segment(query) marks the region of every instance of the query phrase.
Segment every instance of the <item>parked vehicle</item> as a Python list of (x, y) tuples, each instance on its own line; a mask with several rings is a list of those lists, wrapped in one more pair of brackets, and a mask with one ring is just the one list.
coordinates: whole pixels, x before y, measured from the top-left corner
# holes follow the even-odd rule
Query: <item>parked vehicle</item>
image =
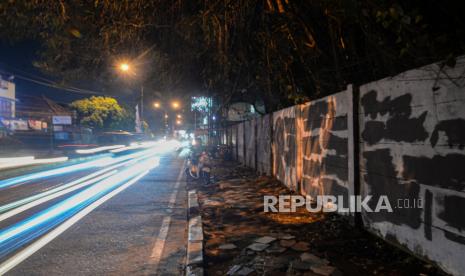
[(205, 184), (209, 184), (211, 175), (211, 159), (208, 153), (204, 151), (199, 152), (192, 149), (187, 158), (187, 165), (185, 171), (187, 180), (198, 180)]
[(104, 132), (100, 134), (97, 138), (98, 144), (101, 145), (124, 145), (128, 146), (133, 142), (137, 139), (136, 138), (132, 133), (124, 131), (113, 131), (111, 132)]

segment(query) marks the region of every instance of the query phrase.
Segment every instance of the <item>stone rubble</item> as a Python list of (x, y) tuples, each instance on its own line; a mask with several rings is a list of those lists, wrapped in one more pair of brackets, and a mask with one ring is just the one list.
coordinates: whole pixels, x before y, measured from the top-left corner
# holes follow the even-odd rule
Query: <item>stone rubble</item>
[(256, 175), (252, 171), (231, 162), (219, 164), (213, 170), (216, 181), (207, 187), (200, 185), (192, 187), (198, 191), (205, 241), (205, 271), (207, 275), (287, 275), (338, 276), (345, 272), (354, 275), (382, 274), (395, 275), (407, 275), (403, 271), (412, 271), (416, 275), (435, 275), (434, 267), (415, 264), (410, 265), (405, 259), (409, 256), (379, 241), (360, 232), (341, 217), (335, 215), (319, 213), (310, 213), (304, 210), (293, 213), (263, 213), (263, 195), (293, 194), (277, 181), (270, 178)]

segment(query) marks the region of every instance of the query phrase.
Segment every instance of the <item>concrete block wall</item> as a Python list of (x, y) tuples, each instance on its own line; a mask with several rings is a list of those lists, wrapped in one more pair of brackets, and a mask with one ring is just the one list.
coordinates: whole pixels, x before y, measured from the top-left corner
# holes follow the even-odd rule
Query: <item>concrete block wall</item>
[(255, 162), (256, 152), (255, 130), (257, 121), (258, 120), (255, 119), (244, 122), (244, 129), (245, 135), (244, 139), (245, 143), (245, 152), (246, 150), (245, 159), (245, 165), (251, 168), (256, 168)]
[(352, 106), (352, 90), (350, 85), (347, 90), (335, 94), (300, 106), (300, 115), (298, 120), (299, 144), (300, 174), (301, 192), (312, 197), (319, 195), (326, 195), (343, 196), (346, 207), (348, 207), (349, 195), (354, 195), (354, 188), (352, 178), (353, 160), (349, 157), (351, 152), (349, 152), (352, 132), (349, 115), (351, 114)]
[(299, 111), (299, 106), (293, 106), (273, 113), (273, 138), (272, 145), (273, 167), (274, 176), (284, 184), (291, 190), (298, 190), (297, 173), (297, 127), (296, 116)]
[[(360, 113), (359, 120), (360, 132), (361, 190), (363, 195), (374, 195), (373, 206), (380, 195), (387, 195), (394, 209), (392, 213), (385, 212), (377, 213), (363, 212), (363, 219), (367, 228), (386, 239), (404, 246), (416, 254), (436, 262), (447, 271), (459, 275), (465, 274), (465, 203), (465, 81), (463, 77), (465, 73), (465, 59), (461, 58), (454, 69), (445, 67), (441, 70), (441, 65), (435, 64), (408, 71), (397, 76), (370, 83), (360, 87)], [(407, 201), (411, 205), (421, 202), (423, 208), (404, 208)]]
[(244, 131), (244, 127), (245, 123), (243, 122), (237, 125), (237, 151), (238, 161), (243, 164), (245, 164), (245, 150)]
[(256, 119), (256, 129), (257, 149), (256, 147), (257, 153), (257, 171), (262, 174), (268, 175), (272, 175), (271, 148), (271, 143), (272, 127), (271, 123), (272, 119), (272, 114), (267, 114)]
[[(239, 161), (251, 167), (255, 164), (259, 172), (273, 175), (289, 188), (310, 196), (325, 195), (346, 196), (359, 194), (374, 196), (368, 205), (374, 209), (381, 195), (386, 195), (394, 212), (362, 212), (363, 224), (368, 230), (386, 240), (401, 246), (419, 256), (435, 262), (447, 272), (457, 275), (465, 275), (465, 264), (462, 260), (465, 255), (465, 74), (465, 57), (459, 57), (455, 68), (447, 68), (438, 63), (405, 72), (399, 75), (356, 87), (349, 86), (345, 91), (302, 105), (290, 107), (232, 127), (231, 134), (231, 143)], [(406, 208), (405, 204), (418, 206), (422, 208)], [(256, 139), (256, 147), (251, 146), (252, 139)]]

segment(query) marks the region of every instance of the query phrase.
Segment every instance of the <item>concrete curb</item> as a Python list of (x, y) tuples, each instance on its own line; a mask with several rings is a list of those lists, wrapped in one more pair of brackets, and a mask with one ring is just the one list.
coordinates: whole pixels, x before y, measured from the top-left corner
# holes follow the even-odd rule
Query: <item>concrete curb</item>
[(198, 199), (197, 195), (196, 190), (190, 190), (188, 193), (188, 237), (187, 246), (186, 269), (185, 276), (204, 276), (203, 263), (203, 233), (202, 220), (200, 214)]

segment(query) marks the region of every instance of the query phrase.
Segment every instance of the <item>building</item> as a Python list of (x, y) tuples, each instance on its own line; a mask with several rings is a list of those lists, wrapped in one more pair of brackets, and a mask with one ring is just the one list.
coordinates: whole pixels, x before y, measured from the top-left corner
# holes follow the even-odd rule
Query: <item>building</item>
[(13, 80), (13, 76), (7, 77), (3, 75), (0, 75), (0, 118), (15, 118), (16, 99), (15, 90), (15, 83), (11, 80)]

